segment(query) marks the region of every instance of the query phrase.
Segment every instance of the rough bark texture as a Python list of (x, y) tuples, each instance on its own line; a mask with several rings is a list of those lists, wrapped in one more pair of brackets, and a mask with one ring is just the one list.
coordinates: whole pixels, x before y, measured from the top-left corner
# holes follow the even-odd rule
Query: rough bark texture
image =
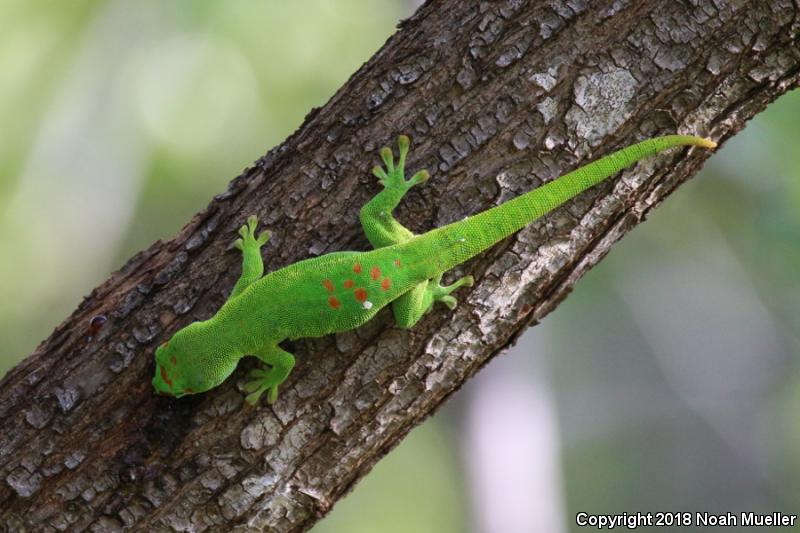
[(217, 390), (177, 401), (152, 395), (152, 349), (186, 323), (212, 315), (238, 277), (240, 257), (228, 248), (245, 216), (255, 212), (275, 233), (264, 252), (268, 271), (331, 250), (368, 248), (357, 221), (357, 208), (379, 189), (369, 170), (377, 161), (376, 150), (403, 132), (413, 136), (410, 169), (429, 168), (433, 179), (409, 194), (397, 216), (418, 233), (484, 209), (635, 140), (679, 130), (725, 140), (800, 78), (798, 3), (788, 0), (691, 2), (607, 1), (428, 1), (323, 108), (311, 112), (300, 130), (232, 182), (170, 242), (156, 242), (92, 292), (66, 321), (0, 383), (0, 523), (8, 530), (143, 530), (298, 531), (310, 528), (371, 466), (493, 356), (560, 302), (578, 279), (670, 192), (697, 170), (708, 153), (683, 149), (652, 159), (573, 202), (460, 268), (477, 276), (477, 287), (459, 292), (462, 300), (455, 313), (439, 307), (410, 332), (396, 329), (387, 310), (359, 331), (289, 344), (300, 362), (274, 407), (246, 408), (237, 387), (249, 363)]

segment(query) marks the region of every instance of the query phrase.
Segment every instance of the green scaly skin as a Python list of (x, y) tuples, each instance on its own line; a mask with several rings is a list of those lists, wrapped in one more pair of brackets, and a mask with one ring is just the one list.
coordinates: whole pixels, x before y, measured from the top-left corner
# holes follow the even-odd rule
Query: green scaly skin
[(389, 147), (379, 152), (386, 168), (374, 167), (373, 171), (385, 188), (361, 209), (360, 219), (368, 239), (376, 249), (366, 252), (338, 252), (299, 262), (261, 277), (264, 271), (260, 249), (269, 239), (267, 231), (256, 236), (257, 218), (251, 215), (234, 243), (243, 253), (243, 271), (228, 300), (211, 319), (186, 326), (156, 349), (155, 391), (178, 397), (203, 392), (219, 385), (234, 371), (241, 357), (252, 354), (267, 365), (251, 372), (252, 380), (246, 383), (247, 401), (254, 405), (265, 391), (270, 402), (276, 401), (279, 387), (293, 369), (294, 357), (279, 347), (281, 340), (320, 336), (353, 329), (367, 322), (383, 307), (390, 304), (399, 327), (410, 328), (438, 301), (453, 309), (457, 303), (451, 293), (459, 287), (473, 285), (473, 278), (468, 275), (445, 287), (439, 282), (446, 271), (476, 255), (584, 191), (643, 158), (676, 146), (716, 147), (714, 141), (692, 136), (671, 135), (643, 141), (611, 154), (507, 202), (469, 218), (416, 236), (394, 219), (392, 212), (410, 188), (429, 179), (424, 169), (405, 180), (404, 166), (409, 147), (409, 137), (399, 136), (399, 157), (396, 162)]

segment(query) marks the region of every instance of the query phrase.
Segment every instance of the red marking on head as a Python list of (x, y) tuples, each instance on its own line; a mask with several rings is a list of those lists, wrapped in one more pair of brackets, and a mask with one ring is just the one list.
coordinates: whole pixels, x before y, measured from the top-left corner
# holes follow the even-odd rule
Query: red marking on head
[(398, 258), (394, 260), (394, 263), (396, 267), (400, 267), (401, 265), (401, 260)]
[(173, 367), (174, 366), (178, 363), (177, 362), (176, 358), (173, 354), (170, 358), (170, 363)]
[(362, 302), (366, 301), (367, 297), (367, 293), (365, 289), (363, 288), (357, 288), (354, 292), (355, 297), (358, 302)]
[(160, 367), (160, 371), (162, 380), (171, 388), (172, 388), (173, 384), (167, 373), (165, 368), (164, 367), (159, 365)]
[(355, 263), (353, 267), (354, 274), (355, 273), (359, 274), (362, 272), (362, 268), (360, 264), (361, 263)]
[(390, 278), (387, 277), (382, 280), (381, 284), (381, 288), (384, 290), (389, 290), (391, 286), (391, 282)]
[(192, 388), (188, 387), (186, 387), (183, 392), (189, 394), (191, 394), (195, 392)]
[(335, 309), (339, 309), (341, 306), (341, 302), (334, 296), (330, 296), (328, 302), (331, 308)]
[(373, 280), (377, 280), (380, 279), (381, 275), (381, 271), (379, 267), (378, 266), (374, 266), (371, 270), (371, 276)]
[(343, 285), (345, 289), (351, 289), (354, 285), (354, 283), (352, 279), (349, 279), (345, 280)]
[(329, 279), (326, 279), (322, 281), (323, 286), (330, 292), (333, 292), (335, 289), (333, 282)]

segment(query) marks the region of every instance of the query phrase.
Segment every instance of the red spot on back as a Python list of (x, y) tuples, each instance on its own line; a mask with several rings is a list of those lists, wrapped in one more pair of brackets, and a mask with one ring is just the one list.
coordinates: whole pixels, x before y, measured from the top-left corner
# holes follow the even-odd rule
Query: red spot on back
[(391, 286), (391, 282), (390, 278), (387, 277), (382, 280), (381, 284), (381, 288), (384, 290), (389, 290)]
[(354, 283), (352, 279), (348, 279), (344, 281), (344, 285), (343, 283), (345, 289), (351, 289), (354, 285)]
[(379, 267), (378, 266), (374, 266), (371, 270), (371, 276), (373, 280), (377, 280), (380, 279), (381, 275), (381, 271)]
[(187, 386), (184, 390), (184, 393), (191, 394), (195, 392), (192, 388), (188, 387)]
[(362, 272), (362, 268), (360, 264), (361, 263), (355, 263), (353, 267), (353, 271), (358, 274), (359, 274)]
[(334, 296), (330, 296), (328, 302), (331, 308), (335, 309), (339, 309), (341, 306), (341, 302)]
[(322, 281), (323, 286), (330, 292), (333, 292), (335, 288), (333, 283), (330, 279), (326, 279)]
[(172, 388), (173, 384), (167, 373), (165, 368), (164, 367), (159, 365), (160, 367), (160, 371), (162, 380), (171, 388)]
[(176, 358), (174, 355), (170, 357), (170, 362), (172, 366), (175, 366), (177, 363)]
[(363, 288), (357, 288), (354, 292), (355, 297), (358, 302), (362, 302), (366, 301), (367, 297), (367, 293), (365, 289)]
[(394, 260), (394, 263), (396, 267), (400, 267), (401, 265), (401, 260), (398, 258)]

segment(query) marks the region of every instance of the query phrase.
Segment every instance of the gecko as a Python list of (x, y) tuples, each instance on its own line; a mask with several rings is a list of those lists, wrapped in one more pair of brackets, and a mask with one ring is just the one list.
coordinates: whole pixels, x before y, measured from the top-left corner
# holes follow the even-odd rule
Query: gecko
[(395, 219), (392, 213), (409, 189), (428, 180), (429, 172), (422, 169), (406, 180), (405, 164), (410, 145), (408, 136), (398, 136), (398, 158), (388, 146), (379, 151), (384, 165), (372, 168), (383, 189), (361, 208), (359, 218), (373, 251), (341, 251), (303, 260), (265, 275), (261, 249), (271, 236), (267, 230), (257, 234), (258, 217), (250, 215), (233, 244), (242, 252), (242, 273), (224, 304), (211, 319), (190, 323), (157, 347), (155, 354), (156, 369), (152, 383), (157, 393), (178, 397), (205, 392), (221, 384), (234, 371), (243, 356), (255, 356), (266, 366), (252, 370), (243, 386), (248, 404), (256, 404), (266, 391), (269, 404), (277, 400), (279, 387), (289, 376), (296, 358), (278, 345), (285, 340), (319, 336), (354, 329), (371, 319), (385, 306), (391, 305), (396, 324), (401, 328), (412, 328), (438, 301), (452, 310), (458, 304), (452, 292), (474, 283), (473, 276), (464, 276), (447, 285), (441, 284), (445, 272), (475, 256), (588, 189), (646, 157), (674, 147), (691, 146), (712, 149), (717, 145), (710, 139), (687, 135), (669, 135), (641, 141), (601, 158), (504, 203), (464, 219), (421, 234), (414, 234)]

